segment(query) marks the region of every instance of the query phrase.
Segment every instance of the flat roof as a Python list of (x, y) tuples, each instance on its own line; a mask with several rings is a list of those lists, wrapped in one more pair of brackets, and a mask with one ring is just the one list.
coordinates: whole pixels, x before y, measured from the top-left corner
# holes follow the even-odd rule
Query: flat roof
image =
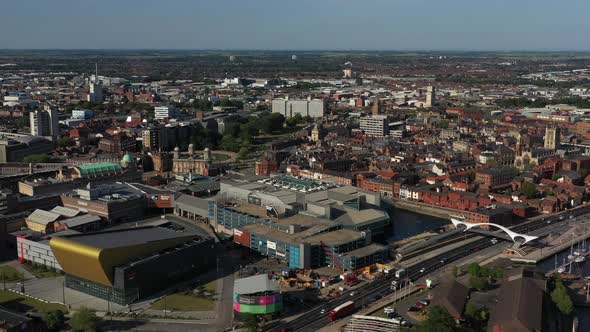
[(315, 234), (328, 231), (331, 228), (337, 226), (337, 224), (324, 220), (318, 219), (322, 221), (314, 224), (295, 224), (301, 226), (305, 229), (290, 235), (285, 229), (281, 229), (276, 226), (257, 223), (247, 225), (241, 228), (250, 232), (266, 236), (275, 240), (280, 240), (286, 242), (303, 242), (306, 237), (315, 235)]
[(305, 239), (305, 241), (311, 244), (320, 244), (320, 242), (324, 242), (327, 245), (338, 245), (348, 243), (356, 240), (362, 238), (362, 233), (346, 229), (340, 229), (334, 231), (318, 234)]
[(342, 254), (342, 256), (357, 257), (364, 257), (383, 251), (387, 251), (388, 247), (374, 243), (367, 246), (351, 251)]
[(337, 222), (343, 225), (358, 225), (369, 222), (373, 222), (381, 220), (388, 220), (388, 215), (385, 211), (370, 208), (361, 210), (357, 210), (343, 207), (334, 208), (343, 212), (342, 216), (335, 218)]
[(120, 247), (144, 244), (149, 242), (158, 241), (183, 237), (198, 236), (197, 233), (186, 231), (180, 232), (161, 227), (138, 227), (136, 228), (132, 228), (82, 234), (70, 236), (66, 236), (67, 239), (98, 248), (103, 248), (103, 249)]
[(61, 215), (62, 216), (70, 218), (77, 216), (79, 213), (80, 215), (80, 211), (64, 207), (60, 206), (57, 206), (50, 210), (50, 212)]
[(57, 222), (60, 224), (64, 224), (68, 226), (69, 227), (74, 227), (99, 221), (101, 220), (100, 217), (94, 215), (86, 214), (64, 220)]
[(234, 293), (239, 294), (252, 294), (269, 291), (278, 292), (279, 290), (278, 286), (271, 281), (266, 274), (262, 274), (244, 278), (238, 279), (234, 281)]

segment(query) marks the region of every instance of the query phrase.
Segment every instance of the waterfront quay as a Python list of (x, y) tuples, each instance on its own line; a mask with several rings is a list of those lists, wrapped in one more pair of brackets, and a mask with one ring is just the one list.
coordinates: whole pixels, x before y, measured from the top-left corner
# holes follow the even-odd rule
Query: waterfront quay
[(567, 222), (567, 225), (563, 225), (562, 227), (551, 228), (551, 232), (544, 231), (545, 235), (540, 241), (536, 247), (530, 247), (525, 249), (526, 255), (523, 257), (506, 257), (515, 262), (532, 264), (536, 264), (565, 250), (589, 238), (590, 238), (590, 218), (586, 215), (582, 216)]

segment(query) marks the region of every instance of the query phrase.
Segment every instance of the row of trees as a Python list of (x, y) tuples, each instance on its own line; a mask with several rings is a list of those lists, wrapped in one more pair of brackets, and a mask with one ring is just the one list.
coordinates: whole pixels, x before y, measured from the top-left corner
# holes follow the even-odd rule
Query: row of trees
[(222, 137), (218, 147), (223, 150), (238, 152), (238, 159), (247, 159), (253, 143), (253, 138), (261, 133), (270, 134), (283, 133), (285, 130), (284, 126), (286, 119), (282, 114), (278, 113), (264, 112), (257, 116), (249, 117), (245, 123), (231, 123), (226, 125), (223, 137)]
[[(83, 307), (72, 315), (68, 323), (72, 331), (79, 332), (92, 332), (97, 331), (100, 318), (96, 316), (95, 312), (93, 310)], [(60, 331), (64, 330), (66, 319), (64, 312), (60, 310), (51, 310), (43, 313), (43, 319), (49, 331)]]
[(590, 100), (579, 98), (581, 97), (563, 97), (565, 98), (551, 99), (540, 98), (533, 100), (526, 98), (517, 98), (505, 99), (497, 101), (497, 105), (501, 107), (508, 108), (522, 108), (526, 107), (539, 108), (545, 107), (547, 105), (563, 104), (567, 104), (575, 106), (579, 108), (590, 108)]
[(471, 263), (468, 267), (470, 286), (472, 288), (482, 291), (489, 289), (495, 280), (504, 277), (504, 272), (499, 269), (494, 269), (482, 266), (476, 263)]
[(572, 313), (574, 308), (572, 299), (568, 293), (567, 289), (563, 283), (562, 279), (557, 275), (552, 278), (553, 284), (553, 289), (550, 294), (552, 300), (556, 305), (560, 312), (568, 316)]

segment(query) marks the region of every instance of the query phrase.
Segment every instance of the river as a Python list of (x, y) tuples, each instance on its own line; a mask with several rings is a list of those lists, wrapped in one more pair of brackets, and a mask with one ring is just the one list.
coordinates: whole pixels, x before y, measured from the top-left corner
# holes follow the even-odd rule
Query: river
[[(575, 308), (579, 319), (579, 332), (590, 332), (590, 308)], [(574, 267), (572, 267), (572, 273), (574, 274), (581, 275), (585, 277), (590, 275), (590, 257), (588, 257), (588, 260)], [(556, 259), (555, 256), (543, 261), (537, 264), (537, 268), (544, 272), (549, 272), (555, 268), (555, 263)], [(570, 253), (570, 248), (557, 254), (557, 265), (560, 266)]]
[(389, 233), (387, 237), (388, 242), (398, 241), (424, 232), (440, 228), (450, 223), (451, 221), (440, 218), (424, 215), (409, 211), (395, 208), (389, 212), (392, 226), (389, 230)]

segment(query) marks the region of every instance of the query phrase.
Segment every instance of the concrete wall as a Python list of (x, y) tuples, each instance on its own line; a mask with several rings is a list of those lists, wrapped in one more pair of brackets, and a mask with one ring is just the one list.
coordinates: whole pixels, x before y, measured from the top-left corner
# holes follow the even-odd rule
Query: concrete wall
[(49, 245), (49, 241), (43, 241), (37, 242), (20, 237), (17, 237), (17, 249), (19, 260), (24, 260), (47, 266), (58, 270), (62, 270), (53, 253)]

